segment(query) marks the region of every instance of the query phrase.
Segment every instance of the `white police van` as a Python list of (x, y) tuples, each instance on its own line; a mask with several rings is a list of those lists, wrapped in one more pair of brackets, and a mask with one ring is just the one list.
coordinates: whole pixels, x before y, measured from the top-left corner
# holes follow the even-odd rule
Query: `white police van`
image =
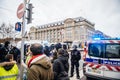
[(84, 60), (83, 69), (84, 75), (86, 75), (87, 80), (88, 80), (92, 77), (93, 78), (95, 78), (99, 80), (105, 80), (103, 79), (114, 80), (120, 80), (120, 38), (119, 40), (117, 39), (108, 39), (104, 40), (100, 40), (90, 41), (87, 42), (87, 46), (85, 50), (84, 56)]

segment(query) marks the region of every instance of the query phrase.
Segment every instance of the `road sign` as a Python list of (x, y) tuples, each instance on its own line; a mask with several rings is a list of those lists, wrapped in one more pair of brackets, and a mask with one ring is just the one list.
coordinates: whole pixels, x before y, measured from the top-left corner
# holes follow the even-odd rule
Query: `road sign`
[(17, 22), (15, 25), (15, 30), (17, 31), (21, 31), (21, 22)]
[(24, 14), (24, 9), (25, 7), (23, 3), (21, 3), (18, 8), (17, 11), (17, 16), (20, 20), (23, 16)]

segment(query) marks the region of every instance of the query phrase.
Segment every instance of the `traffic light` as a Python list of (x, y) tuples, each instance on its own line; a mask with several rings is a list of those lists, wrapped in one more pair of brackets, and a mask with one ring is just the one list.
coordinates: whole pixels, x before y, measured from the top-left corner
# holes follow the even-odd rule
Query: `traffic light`
[(34, 8), (32, 4), (30, 4), (32, 3), (28, 4), (27, 13), (27, 24), (32, 23), (32, 17), (33, 11), (32, 13), (32, 8)]

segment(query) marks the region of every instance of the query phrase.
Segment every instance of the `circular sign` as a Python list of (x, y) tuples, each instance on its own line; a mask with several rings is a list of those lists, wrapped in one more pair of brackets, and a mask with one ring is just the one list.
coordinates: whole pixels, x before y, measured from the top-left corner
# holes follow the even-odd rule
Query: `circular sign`
[(17, 16), (20, 20), (23, 16), (24, 12), (24, 7), (25, 7), (23, 3), (21, 3), (18, 8), (17, 11)]
[(21, 31), (21, 22), (17, 22), (15, 25), (15, 30), (17, 31)]

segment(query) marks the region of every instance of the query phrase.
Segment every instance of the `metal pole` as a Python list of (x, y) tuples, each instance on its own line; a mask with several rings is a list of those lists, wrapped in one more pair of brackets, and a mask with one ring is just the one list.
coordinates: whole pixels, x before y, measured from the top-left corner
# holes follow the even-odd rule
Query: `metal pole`
[(22, 35), (21, 48), (21, 60), (19, 61), (21, 61), (20, 74), (20, 80), (23, 80), (23, 76), (24, 66), (23, 68), (22, 63), (24, 63), (24, 46), (25, 34), (25, 27), (26, 23), (25, 20), (26, 8), (26, 0), (24, 0), (24, 5), (25, 5), (24, 9), (24, 13), (22, 21)]

